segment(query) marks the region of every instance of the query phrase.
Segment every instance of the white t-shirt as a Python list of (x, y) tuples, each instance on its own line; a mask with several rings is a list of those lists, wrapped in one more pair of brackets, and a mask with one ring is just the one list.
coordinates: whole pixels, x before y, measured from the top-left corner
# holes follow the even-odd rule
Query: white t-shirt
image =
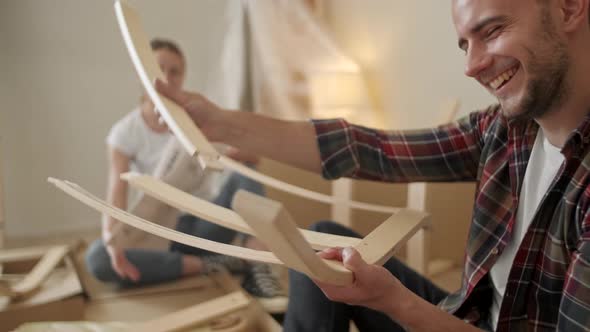
[(160, 158), (172, 135), (169, 131), (158, 133), (149, 128), (143, 119), (140, 109), (135, 109), (114, 124), (109, 133), (106, 140), (108, 145), (118, 150), (130, 158), (131, 168), (134, 171), (145, 174), (152, 174), (158, 164)]
[[(152, 174), (155, 170), (165, 149), (168, 144), (170, 139), (174, 139), (172, 134), (168, 131), (160, 133), (154, 131), (148, 127), (141, 115), (141, 111), (138, 107), (115, 123), (111, 129), (106, 139), (107, 144), (123, 153), (130, 158), (130, 170), (145, 174)], [(208, 171), (202, 172), (197, 175), (201, 177), (200, 184), (192, 194), (203, 199), (211, 201), (219, 195), (228, 179), (231, 172), (228, 169), (221, 172), (212, 172)], [(135, 193), (130, 192), (131, 195), (130, 200), (136, 199)]]
[(561, 153), (560, 148), (554, 146), (546, 139), (540, 127), (538, 132), (528, 164), (525, 174), (519, 199), (519, 204), (516, 218), (512, 233), (512, 237), (505, 247), (503, 252), (494, 265), (490, 270), (490, 276), (492, 281), (494, 293), (492, 306), (490, 310), (490, 323), (495, 331), (498, 321), (500, 308), (506, 288), (510, 270), (517, 252), (541, 201), (545, 195), (564, 160), (564, 156)]

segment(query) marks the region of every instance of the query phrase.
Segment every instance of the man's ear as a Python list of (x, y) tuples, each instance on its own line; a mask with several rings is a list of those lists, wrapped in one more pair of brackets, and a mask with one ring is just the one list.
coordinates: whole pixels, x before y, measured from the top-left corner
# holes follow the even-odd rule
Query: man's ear
[(561, 23), (565, 32), (572, 32), (580, 28), (581, 25), (586, 25), (590, 24), (588, 16), (589, 14), (589, 0), (560, 0)]

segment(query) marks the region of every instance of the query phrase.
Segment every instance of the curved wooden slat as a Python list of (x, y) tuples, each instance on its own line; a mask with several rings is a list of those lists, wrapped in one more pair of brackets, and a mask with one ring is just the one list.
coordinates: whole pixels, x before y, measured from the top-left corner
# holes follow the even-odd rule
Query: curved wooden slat
[[(239, 214), (232, 210), (217, 205), (189, 194), (151, 176), (134, 173), (125, 173), (120, 176), (130, 184), (130, 185), (163, 202), (175, 208), (228, 228), (241, 232), (254, 235), (254, 232), (243, 219)], [(321, 250), (326, 248), (337, 247), (356, 246), (362, 239), (321, 233), (300, 229), (305, 239), (315, 249)]]
[[(79, 186), (71, 182), (50, 178), (47, 180), (66, 193), (87, 205), (122, 222), (150, 233), (177, 242), (211, 251), (244, 259), (274, 264), (285, 264), (290, 268), (300, 271), (322, 281), (343, 285), (351, 283), (353, 279), (352, 273), (339, 262), (319, 258), (296, 226), (287, 212), (279, 202), (241, 190), (234, 197), (234, 208), (243, 214), (245, 220), (255, 232), (258, 237), (279, 257), (268, 251), (261, 251), (219, 243), (179, 232), (140, 218), (113, 206), (96, 197)], [(368, 263), (382, 263), (392, 255), (394, 249), (424, 224), (427, 219), (425, 214), (409, 211), (390, 218), (355, 246)]]
[(76, 184), (52, 178), (47, 180), (69, 195), (73, 197), (96, 210), (106, 214), (124, 223), (150, 233), (170, 240), (217, 253), (228, 255), (244, 259), (273, 264), (283, 264), (275, 255), (267, 251), (260, 251), (231, 245), (220, 243), (190, 235), (170, 229), (138, 217), (115, 207), (88, 192)]
[(249, 178), (279, 190), (308, 199), (328, 204), (333, 204), (335, 203), (347, 205), (351, 208), (389, 214), (397, 213), (401, 208), (392, 207), (355, 201), (339, 201), (332, 196), (324, 194), (300, 187), (294, 185), (274, 178), (259, 172), (225, 156), (220, 156), (219, 160), (220, 164)]
[[(164, 120), (175, 135), (191, 155), (198, 157), (202, 165), (216, 169), (227, 168), (266, 185), (288, 193), (312, 200), (332, 204), (337, 202), (332, 196), (316, 192), (290, 184), (263, 174), (247, 167), (218, 153), (182, 108), (156, 91), (153, 84), (155, 78), (164, 79), (149, 45), (148, 39), (142, 27), (140, 19), (135, 10), (121, 1), (116, 1), (115, 10), (120, 29), (131, 59), (143, 85)], [(347, 205), (352, 208), (391, 214), (395, 213), (400, 209), (392, 207), (353, 201), (338, 201), (339, 204)]]
[(165, 82), (165, 78), (153, 54), (147, 37), (143, 30), (139, 17), (133, 9), (124, 3), (117, 1), (115, 5), (116, 15), (124, 41), (141, 82), (160, 114), (170, 129), (180, 141), (190, 155), (198, 157), (202, 165), (218, 169), (224, 168), (217, 161), (220, 155), (216, 150), (206, 139), (193, 123), (189, 116), (180, 106), (158, 93), (152, 84), (157, 77)]

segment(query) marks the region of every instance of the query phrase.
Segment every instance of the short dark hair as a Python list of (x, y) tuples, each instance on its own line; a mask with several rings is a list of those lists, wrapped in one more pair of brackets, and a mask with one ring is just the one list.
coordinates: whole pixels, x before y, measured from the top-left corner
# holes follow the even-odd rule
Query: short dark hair
[(171, 52), (176, 54), (182, 58), (184, 61), (184, 55), (177, 43), (171, 40), (162, 38), (155, 38), (150, 41), (151, 50), (156, 51), (161, 49), (165, 49)]

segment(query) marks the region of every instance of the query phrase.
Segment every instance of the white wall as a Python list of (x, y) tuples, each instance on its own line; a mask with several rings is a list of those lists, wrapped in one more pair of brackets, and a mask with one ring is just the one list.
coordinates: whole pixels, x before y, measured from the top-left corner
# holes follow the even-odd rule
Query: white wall
[[(51, 187), (45, 180), (49, 176), (64, 178), (77, 182), (96, 194), (104, 195), (107, 168), (104, 139), (112, 123), (131, 109), (136, 103), (140, 89), (118, 30), (111, 0), (61, 0), (49, 1), (27, 0), (1, 0), (0, 5), (0, 132), (4, 147), (3, 161), (4, 165), (7, 231), (8, 235), (49, 235), (60, 231), (98, 228), (98, 214)], [(203, 89), (207, 80), (207, 73), (221, 46), (223, 31), (223, 15), (226, 1), (216, 0), (144, 0), (132, 2), (141, 12), (149, 36), (171, 37), (180, 43), (188, 57), (189, 71), (187, 87), (191, 89)]]
[(494, 100), (473, 80), (463, 76), (464, 56), (457, 46), (457, 39), (451, 18), (450, 1), (366, 0), (325, 0), (325, 13), (328, 24), (342, 47), (361, 64), (366, 71), (366, 76), (371, 87), (377, 107), (385, 113), (385, 122), (382, 127), (397, 128), (412, 128), (430, 126), (438, 119), (438, 111), (442, 102), (458, 96), (462, 104), (461, 115), (489, 104)]

